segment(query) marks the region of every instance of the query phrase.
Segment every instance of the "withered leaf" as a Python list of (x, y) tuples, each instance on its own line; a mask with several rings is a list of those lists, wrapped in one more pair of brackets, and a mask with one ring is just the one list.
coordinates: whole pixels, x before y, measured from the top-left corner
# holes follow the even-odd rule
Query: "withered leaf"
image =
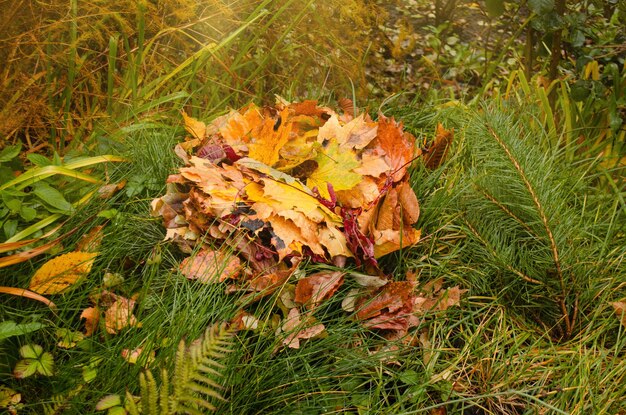
[(343, 273), (339, 271), (323, 271), (298, 280), (295, 291), (295, 302), (306, 305), (308, 309), (313, 309), (319, 304), (333, 295), (343, 283)]
[(432, 170), (439, 167), (445, 159), (454, 136), (454, 129), (450, 130), (446, 130), (441, 123), (437, 124), (435, 139), (429, 148), (424, 160), (426, 167)]
[[(284, 345), (290, 348), (300, 349), (300, 339), (309, 339), (319, 335), (325, 331), (325, 326), (320, 323), (309, 325), (308, 327), (301, 329), (299, 328), (305, 323), (300, 320), (300, 313), (297, 308), (292, 308), (289, 312), (288, 316), (281, 329), (284, 333), (289, 333), (283, 342)], [(308, 317), (307, 322), (311, 322), (312, 318)]]
[(204, 283), (214, 283), (237, 278), (240, 272), (241, 266), (241, 262), (237, 256), (227, 254), (221, 251), (216, 251), (208, 249), (203, 249), (190, 257), (185, 258), (180, 265), (181, 272), (186, 278)]
[(372, 296), (368, 298), (362, 298), (357, 301), (356, 308), (356, 314), (366, 327), (382, 329), (405, 330), (410, 326), (413, 309), (414, 296), (412, 283), (407, 282), (390, 282), (374, 292)]
[(611, 304), (613, 307), (616, 315), (620, 321), (623, 326), (626, 327), (626, 301), (619, 301), (617, 302), (612, 302)]
[(93, 252), (72, 252), (55, 257), (40, 267), (33, 276), (28, 289), (40, 294), (57, 294), (66, 290), (77, 283), (89, 274), (94, 261), (98, 254)]
[(119, 297), (105, 312), (105, 328), (108, 333), (115, 334), (124, 328), (138, 325), (138, 321), (132, 312), (136, 303), (134, 300), (122, 297)]
[(83, 310), (80, 316), (80, 319), (85, 319), (85, 323), (84, 336), (88, 337), (94, 334), (97, 329), (100, 318), (100, 310), (97, 306), (95, 307), (90, 307)]

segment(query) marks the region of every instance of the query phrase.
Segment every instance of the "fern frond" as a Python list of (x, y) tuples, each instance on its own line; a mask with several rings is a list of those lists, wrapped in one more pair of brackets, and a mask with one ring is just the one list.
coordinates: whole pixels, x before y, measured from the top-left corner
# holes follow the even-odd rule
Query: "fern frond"
[(162, 369), (161, 374), (161, 385), (159, 391), (159, 395), (160, 413), (163, 415), (170, 414), (171, 409), (169, 393), (170, 387), (169, 378), (168, 373), (166, 369)]
[[(208, 401), (212, 399), (226, 401), (219, 391), (224, 388), (217, 381), (221, 376), (226, 367), (216, 360), (225, 357), (230, 350), (234, 333), (224, 325), (216, 325), (208, 328), (202, 337), (194, 342), (188, 349), (183, 340), (179, 343), (175, 360), (174, 375), (171, 380), (166, 369), (162, 369), (160, 388), (151, 371), (147, 370), (140, 374), (141, 411), (142, 415), (165, 415), (183, 413), (202, 415), (209, 411), (215, 411), (217, 407)], [(132, 398), (127, 393), (127, 400)]]
[(125, 402), (125, 409), (128, 411), (129, 415), (140, 415), (140, 411), (135, 402), (135, 398), (130, 392), (126, 391)]

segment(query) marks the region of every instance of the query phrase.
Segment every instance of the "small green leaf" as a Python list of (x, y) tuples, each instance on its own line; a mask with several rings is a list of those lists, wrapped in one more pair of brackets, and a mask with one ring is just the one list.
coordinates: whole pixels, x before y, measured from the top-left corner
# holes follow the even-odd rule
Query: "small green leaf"
[(29, 222), (36, 218), (37, 212), (35, 209), (29, 206), (22, 206), (20, 210), (20, 216), (27, 222)]
[(19, 350), (20, 355), (24, 358), (29, 359), (37, 359), (42, 355), (43, 351), (43, 350), (42, 346), (35, 344), (29, 344), (22, 346)]
[(554, 0), (528, 0), (528, 5), (532, 11), (539, 15), (543, 15), (553, 10), (555, 6)]
[(124, 407), (118, 406), (119, 407), (114, 407), (109, 409), (107, 413), (107, 415), (125, 415), (128, 413), (126, 409)]
[(78, 342), (83, 341), (84, 337), (83, 333), (63, 328), (58, 328), (55, 333), (59, 341), (57, 344), (60, 348), (70, 349), (76, 346)]
[(22, 204), (21, 200), (17, 199), (10, 199), (7, 201), (5, 201), (5, 205), (10, 209), (13, 214), (15, 214), (19, 212), (21, 208)]
[(43, 167), (45, 166), (52, 165), (52, 161), (42, 155), (34, 153), (32, 153), (27, 156), (28, 160), (35, 165), (39, 167)]
[(73, 209), (72, 205), (69, 203), (59, 191), (48, 185), (43, 183), (39, 183), (33, 188), (33, 193), (37, 196), (43, 201), (51, 206), (64, 212), (70, 213)]
[(97, 374), (97, 369), (93, 367), (89, 366), (85, 366), (83, 367), (82, 368), (82, 376), (85, 383), (88, 383), (92, 381), (96, 378)]
[(118, 210), (116, 209), (107, 209), (109, 210), (104, 210), (98, 213), (97, 216), (100, 217), (108, 219), (112, 219), (118, 214)]
[(6, 339), (11, 337), (28, 333), (38, 330), (44, 327), (44, 324), (37, 322), (18, 324), (11, 320), (0, 322), (0, 340)]
[(13, 374), (16, 378), (21, 379), (31, 376), (36, 373), (38, 364), (37, 360), (29, 359), (24, 359), (17, 362), (13, 370)]
[(7, 239), (11, 238), (17, 232), (18, 222), (16, 219), (8, 219), (3, 225), (3, 230)]
[(415, 385), (419, 384), (420, 380), (420, 377), (418, 373), (414, 370), (407, 370), (399, 374), (398, 379), (403, 383), (409, 385)]
[(107, 395), (99, 401), (96, 405), (95, 409), (99, 411), (106, 410), (117, 406), (121, 406), (121, 397), (118, 395)]
[(19, 155), (21, 150), (21, 143), (17, 144), (19, 145), (9, 146), (5, 147), (1, 152), (0, 150), (0, 163), (10, 161)]
[(41, 356), (38, 363), (37, 372), (45, 376), (52, 376), (54, 367), (54, 359), (51, 353), (45, 351)]

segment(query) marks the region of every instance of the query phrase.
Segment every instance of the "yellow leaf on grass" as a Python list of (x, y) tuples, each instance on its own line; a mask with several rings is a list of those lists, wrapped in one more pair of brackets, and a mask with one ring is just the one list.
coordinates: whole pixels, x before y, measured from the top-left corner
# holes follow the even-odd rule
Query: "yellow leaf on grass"
[(86, 252), (71, 252), (54, 258), (47, 262), (40, 268), (36, 272), (30, 281), (29, 289), (40, 294), (56, 294), (64, 291), (78, 282), (88, 274), (98, 253)]

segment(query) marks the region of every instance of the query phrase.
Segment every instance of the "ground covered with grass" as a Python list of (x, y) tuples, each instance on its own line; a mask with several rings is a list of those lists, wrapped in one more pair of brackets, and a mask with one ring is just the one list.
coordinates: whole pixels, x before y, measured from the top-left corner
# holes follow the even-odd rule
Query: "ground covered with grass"
[[(515, 42), (473, 43), (453, 30), (461, 24), (442, 6), (463, 6), (464, 2), (411, 3), (392, 9), (355, 1), (338, 8), (313, 2), (233, 2), (208, 11), (189, 3), (122, 5), (118, 11), (103, 13), (107, 6), (96, 1), (84, 7), (73, 1), (68, 14), (53, 4), (45, 13), (67, 16), (59, 21), (23, 11), (14, 21), (42, 20), (31, 32), (10, 26), (14, 48), (0, 48), (12, 65), (41, 62), (3, 75), (3, 132), (7, 139), (0, 151), (0, 253), (0, 410), (13, 414), (160, 413), (322, 414), (626, 414), (626, 266), (626, 221), (623, 110), (624, 63), (611, 44), (620, 34), (591, 37), (591, 23), (585, 30), (588, 56), (566, 59), (574, 43), (564, 41), (559, 76), (550, 77), (550, 60), (536, 57), (520, 71), (510, 59), (524, 56), (523, 29), (537, 19), (532, 36), (554, 35), (546, 16), (558, 9), (527, 9), (504, 1), (502, 22), (487, 5), (471, 2), (459, 16), (481, 16), (495, 34), (504, 20), (522, 25)], [(153, 201), (171, 192), (166, 182), (185, 165), (179, 146), (196, 136), (182, 109), (208, 125), (220, 115), (254, 101), (274, 118), (269, 105), (312, 98), (341, 114), (370, 112), (375, 120), (393, 116), (413, 138), (420, 155), (402, 167), (419, 203), (419, 240), (378, 258), (378, 269), (353, 259), (326, 262), (304, 249), (291, 273), (257, 297), (222, 280), (228, 259), (242, 254), (231, 245), (210, 276), (194, 280), (182, 264), (201, 253), (201, 245), (168, 241), (167, 215), (155, 215)], [(299, 281), (316, 274), (340, 273), (344, 282), (314, 308), (292, 301)], [(383, 65), (410, 55), (399, 76), (427, 92), (381, 96), (395, 72), (367, 79)], [(574, 20), (584, 10), (607, 30), (618, 27), (624, 11), (589, 4), (571, 4), (563, 15)], [(395, 324), (369, 324), (358, 312), (388, 296), (421, 303), (407, 311), (391, 301), (379, 309)], [(366, 303), (350, 300), (364, 286), (384, 279), (411, 289), (398, 297), (374, 286)], [(482, 49), (496, 63), (454, 64), (454, 56)], [(396, 16), (404, 10), (412, 12), (393, 31), (376, 19)], [(53, 269), (67, 271), (50, 285), (41, 270), (53, 261)], [(389, 39), (389, 44), (366, 45), (377, 30)], [(416, 22), (431, 23), (430, 29), (406, 32)], [(296, 308), (303, 317), (299, 324), (287, 324)], [(342, 37), (346, 26), (360, 28), (352, 38)], [(285, 121), (279, 117), (268, 129), (278, 132)], [(442, 144), (441, 127), (455, 136)], [(404, 317), (411, 322), (398, 331), (397, 322)], [(207, 159), (218, 149), (202, 147)], [(426, 91), (436, 77), (440, 88)], [(506, 53), (499, 53), (495, 45), (506, 45)], [(324, 65), (312, 64), (324, 55)], [(93, 34), (89, 26), (104, 28)]]

